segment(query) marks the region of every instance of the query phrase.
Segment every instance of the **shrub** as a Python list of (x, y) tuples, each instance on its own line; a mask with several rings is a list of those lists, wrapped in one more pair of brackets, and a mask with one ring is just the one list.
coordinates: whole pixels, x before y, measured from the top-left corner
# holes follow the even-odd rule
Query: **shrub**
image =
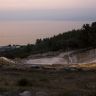
[(30, 84), (28, 80), (24, 78), (22, 79), (20, 79), (17, 83), (18, 86), (29, 86)]

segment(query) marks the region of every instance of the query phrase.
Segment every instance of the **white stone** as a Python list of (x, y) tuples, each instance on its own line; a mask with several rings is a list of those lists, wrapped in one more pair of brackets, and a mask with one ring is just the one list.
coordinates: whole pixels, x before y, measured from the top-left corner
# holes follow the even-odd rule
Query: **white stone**
[(25, 91), (19, 94), (21, 96), (32, 96), (31, 92), (29, 91)]

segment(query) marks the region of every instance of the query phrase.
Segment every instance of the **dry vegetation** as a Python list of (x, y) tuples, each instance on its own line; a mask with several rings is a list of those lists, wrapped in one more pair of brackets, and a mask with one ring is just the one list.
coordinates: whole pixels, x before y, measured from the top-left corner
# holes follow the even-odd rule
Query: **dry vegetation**
[[(38, 92), (42, 92), (47, 94), (43, 96), (96, 96), (96, 71), (72, 71), (58, 70), (60, 71), (52, 70), (34, 70), (25, 70), (17, 69), (19, 70), (13, 69), (2, 69), (1, 67), (0, 72), (0, 93), (7, 93), (5, 92), (12, 94), (20, 92), (23, 90), (28, 90), (32, 92), (33, 96), (40, 96), (35, 94)], [(18, 96), (16, 95), (4, 95), (7, 96)]]

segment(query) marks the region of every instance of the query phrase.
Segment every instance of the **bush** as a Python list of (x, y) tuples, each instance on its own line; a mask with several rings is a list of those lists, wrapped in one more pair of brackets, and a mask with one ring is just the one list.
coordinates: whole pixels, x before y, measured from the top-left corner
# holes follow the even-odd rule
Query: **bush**
[(28, 80), (24, 78), (22, 79), (20, 79), (17, 83), (17, 85), (22, 86), (29, 86), (30, 84)]

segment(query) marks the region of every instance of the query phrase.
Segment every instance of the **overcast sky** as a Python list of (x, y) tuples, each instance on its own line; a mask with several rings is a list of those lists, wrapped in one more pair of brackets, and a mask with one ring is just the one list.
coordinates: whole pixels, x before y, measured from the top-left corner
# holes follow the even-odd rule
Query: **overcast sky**
[(23, 9), (24, 10), (29, 9), (27, 10), (32, 9), (60, 9), (64, 8), (62, 9), (67, 8), (96, 8), (96, 0), (0, 0), (0, 9), (3, 10), (16, 10), (20, 9), (18, 10)]
[(72, 20), (95, 20), (96, 14), (96, 0), (0, 0), (0, 20), (15, 20), (16, 19), (23, 20), (21, 19), (26, 20), (31, 19), (33, 20), (38, 19), (36, 20), (40, 19), (43, 20), (41, 19), (48, 20), (69, 20), (67, 19)]

